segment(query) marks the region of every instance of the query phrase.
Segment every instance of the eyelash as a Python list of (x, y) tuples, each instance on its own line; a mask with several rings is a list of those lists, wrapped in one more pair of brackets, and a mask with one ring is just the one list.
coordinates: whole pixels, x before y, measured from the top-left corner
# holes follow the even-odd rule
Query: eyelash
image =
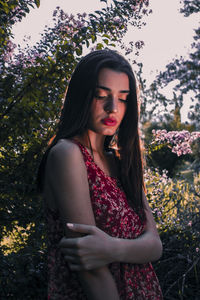
[[(109, 97), (110, 96), (100, 96), (96, 95), (95, 98), (101, 100), (103, 100)], [(127, 102), (128, 100), (127, 99), (123, 99), (119, 98), (120, 101), (123, 102)]]

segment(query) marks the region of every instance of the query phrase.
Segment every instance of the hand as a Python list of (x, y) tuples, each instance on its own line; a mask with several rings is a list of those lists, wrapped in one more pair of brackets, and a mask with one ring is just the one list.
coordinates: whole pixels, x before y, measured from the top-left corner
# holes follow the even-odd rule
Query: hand
[(67, 226), (70, 230), (81, 233), (88, 234), (83, 237), (73, 238), (69, 238), (63, 237), (60, 242), (59, 245), (64, 256), (65, 261), (67, 262), (71, 270), (75, 271), (92, 270), (106, 265), (112, 262), (112, 242), (113, 238), (95, 226), (89, 225), (78, 224), (74, 224), (68, 223)]

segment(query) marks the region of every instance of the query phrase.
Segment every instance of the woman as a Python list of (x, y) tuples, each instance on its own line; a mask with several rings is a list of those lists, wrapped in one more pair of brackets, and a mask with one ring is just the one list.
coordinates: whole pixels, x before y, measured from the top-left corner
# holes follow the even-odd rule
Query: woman
[(138, 130), (138, 105), (135, 79), (131, 67), (127, 61), (115, 51), (107, 50), (93, 51), (80, 60), (70, 81), (56, 136), (45, 154), (39, 170), (39, 185), (45, 196), (49, 229), (49, 299), (90, 299), (94, 300), (163, 299), (157, 278), (150, 263), (161, 256), (162, 245), (157, 232), (154, 220), (143, 191), (143, 172)]

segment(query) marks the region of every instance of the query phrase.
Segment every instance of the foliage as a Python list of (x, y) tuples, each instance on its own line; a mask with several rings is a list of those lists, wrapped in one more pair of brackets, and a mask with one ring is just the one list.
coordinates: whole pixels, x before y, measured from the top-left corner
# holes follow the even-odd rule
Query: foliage
[(173, 92), (173, 99), (169, 98), (164, 95), (160, 86), (156, 80), (155, 80), (148, 86), (145, 78), (143, 78), (143, 66), (142, 62), (137, 64), (138, 68), (137, 75), (140, 91), (140, 103), (141, 123), (144, 124), (150, 121), (150, 119), (152, 123), (162, 123), (170, 121), (173, 117), (175, 111), (178, 106), (179, 110), (182, 106), (182, 98), (177, 96), (175, 92)]
[(190, 133), (189, 131), (183, 130), (178, 132), (176, 131), (171, 131), (167, 132), (164, 128), (164, 130), (154, 130), (152, 131), (153, 135), (153, 140), (151, 144), (154, 145), (165, 145), (165, 144), (170, 148), (171, 148), (172, 153), (176, 153), (178, 155), (176, 156), (184, 155), (192, 153), (191, 145), (196, 139), (200, 138), (200, 132), (194, 132)]
[[(199, 130), (200, 126), (200, 116), (199, 112), (200, 106), (199, 81), (199, 60), (200, 56), (199, 47), (199, 40), (200, 28), (196, 28), (194, 31), (194, 40), (192, 44), (189, 56), (176, 58), (166, 66), (165, 71), (161, 72), (153, 82), (148, 87), (145, 79), (143, 77), (143, 64), (139, 63), (139, 68), (138, 77), (141, 89), (142, 90), (141, 95), (142, 100), (141, 103), (141, 109), (142, 123), (148, 122), (150, 120), (154, 122), (164, 122), (167, 118), (171, 118), (174, 110), (178, 107), (180, 110), (185, 102), (191, 101), (192, 102), (189, 110), (188, 117), (193, 125), (195, 126), (195, 130)], [(180, 11), (185, 17), (189, 17), (193, 14), (199, 13), (200, 9), (200, 5), (198, 0), (183, 0), (179, 2), (183, 5)], [(169, 83), (173, 88), (173, 96), (168, 97), (165, 94), (164, 88), (169, 87)]]
[[(180, 108), (177, 106), (173, 112), (173, 116), (165, 115), (162, 121), (158, 122), (154, 121), (146, 121), (143, 125), (144, 142), (146, 150), (146, 162), (149, 167), (157, 168), (161, 171), (167, 169), (169, 177), (177, 176), (181, 168), (184, 168), (185, 164), (190, 163), (190, 166), (195, 160), (197, 164), (199, 155), (198, 152), (198, 138), (195, 142), (190, 138), (195, 134), (194, 129), (194, 125), (187, 124), (181, 123), (180, 112)], [(195, 171), (198, 172), (199, 168)], [(197, 136), (200, 134), (197, 132)], [(191, 151), (195, 149), (195, 151)], [(196, 164), (195, 167), (196, 170)]]
[(183, 8), (180, 9), (181, 13), (182, 13), (187, 17), (194, 13), (198, 13), (200, 10), (200, 4), (198, 0), (181, 0), (182, 4), (183, 4)]
[[(1, 299), (29, 299), (34, 300), (46, 299), (47, 290), (46, 283), (47, 285), (46, 266), (46, 252), (41, 250), (38, 242), (33, 243), (33, 242), (28, 241), (26, 246), (20, 249), (17, 253), (13, 252), (6, 256), (2, 253), (0, 254), (1, 262), (1, 276), (0, 280), (1, 286), (0, 291)], [(36, 235), (31, 237), (38, 241), (41, 235)]]
[(10, 48), (11, 46), (9, 40), (12, 35), (12, 30), (11, 32), (12, 27), (16, 22), (21, 21), (23, 17), (25, 17), (27, 13), (29, 13), (31, 6), (32, 8), (35, 6), (39, 7), (40, 5), (40, 0), (26, 0), (28, 1), (20, 0), (12, 0), (8, 1), (0, 1), (0, 18), (1, 22), (0, 33), (0, 57), (2, 58), (4, 53), (9, 50), (10, 53), (13, 49), (14, 48)]
[(200, 173), (194, 175), (192, 185), (184, 180), (170, 179), (164, 170), (161, 176), (157, 170), (153, 171), (149, 169), (145, 175), (145, 179), (147, 191), (147, 196), (158, 227), (163, 244), (163, 256), (155, 265), (156, 272), (159, 278), (165, 299), (199, 299), (200, 293), (200, 284), (199, 280), (200, 276), (200, 223)]
[[(155, 84), (158, 86), (165, 86), (171, 82), (176, 82), (174, 90), (179, 93), (179, 98), (182, 99), (184, 95), (191, 98), (193, 103), (190, 107), (190, 111), (188, 117), (192, 120), (195, 125), (197, 130), (200, 128), (200, 117), (199, 113), (200, 107), (199, 81), (199, 65), (200, 51), (199, 47), (200, 31), (200, 27), (195, 29), (194, 41), (192, 45), (192, 50), (190, 54), (189, 53), (189, 58), (185, 58), (181, 57), (174, 60), (166, 66), (166, 71), (160, 73)], [(189, 1), (187, 0), (183, 0), (183, 7), (180, 11), (187, 17), (194, 13), (199, 13), (200, 9), (199, 0), (193, 0)], [(192, 96), (193, 97), (189, 96), (189, 92), (192, 92)]]

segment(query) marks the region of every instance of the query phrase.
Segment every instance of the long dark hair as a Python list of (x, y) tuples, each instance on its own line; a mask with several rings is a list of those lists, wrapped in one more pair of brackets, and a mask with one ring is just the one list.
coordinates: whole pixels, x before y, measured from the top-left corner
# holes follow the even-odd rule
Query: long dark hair
[[(71, 78), (68, 88), (56, 135), (51, 144), (44, 155), (39, 168), (38, 177), (38, 186), (40, 191), (43, 191), (44, 182), (45, 166), (49, 150), (57, 143), (59, 139), (68, 138), (72, 138), (78, 135), (81, 135), (86, 132), (90, 113), (91, 104), (95, 94), (95, 90), (98, 79), (99, 71), (103, 68), (109, 68), (115, 71), (126, 73), (129, 79), (129, 85), (130, 91), (128, 99), (126, 112), (118, 130), (117, 139), (118, 154), (120, 163), (120, 172), (121, 182), (129, 202), (131, 206), (139, 212), (143, 211), (142, 194), (142, 189), (144, 185), (143, 178), (143, 169), (139, 133), (138, 124), (139, 112), (136, 82), (131, 66), (125, 58), (115, 51), (107, 49), (91, 52), (80, 60)], [(106, 151), (108, 150), (112, 136), (106, 136), (104, 146)]]

